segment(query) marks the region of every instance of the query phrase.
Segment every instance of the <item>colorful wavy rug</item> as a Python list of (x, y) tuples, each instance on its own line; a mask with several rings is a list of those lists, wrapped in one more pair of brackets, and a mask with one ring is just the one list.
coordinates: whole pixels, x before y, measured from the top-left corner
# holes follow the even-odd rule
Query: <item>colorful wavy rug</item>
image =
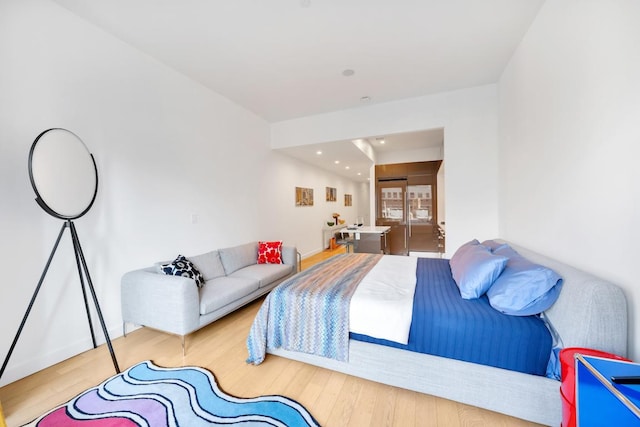
[(226, 394), (219, 389), (212, 374), (208, 371), (199, 367), (165, 368), (159, 367), (146, 360), (108, 379), (101, 384), (82, 393), (71, 400), (26, 425), (44, 427), (56, 426), (75, 427), (131, 427), (135, 426), (190, 427), (221, 425), (302, 427), (319, 425), (307, 410), (297, 402), (282, 396), (275, 395), (252, 398), (237, 398)]

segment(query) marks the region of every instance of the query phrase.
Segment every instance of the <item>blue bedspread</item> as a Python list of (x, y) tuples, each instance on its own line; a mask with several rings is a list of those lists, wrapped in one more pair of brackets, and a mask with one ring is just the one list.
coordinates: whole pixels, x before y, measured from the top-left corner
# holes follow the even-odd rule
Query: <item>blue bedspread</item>
[(386, 345), (403, 349), (492, 366), (532, 374), (544, 376), (552, 347), (552, 338), (543, 320), (536, 316), (519, 317), (502, 314), (490, 306), (486, 296), (473, 300), (462, 299), (449, 267), (449, 260), (420, 258), (417, 265), (417, 282), (413, 310), (413, 315), (408, 344), (404, 345), (389, 341), (381, 340), (358, 334), (350, 334), (352, 339)]

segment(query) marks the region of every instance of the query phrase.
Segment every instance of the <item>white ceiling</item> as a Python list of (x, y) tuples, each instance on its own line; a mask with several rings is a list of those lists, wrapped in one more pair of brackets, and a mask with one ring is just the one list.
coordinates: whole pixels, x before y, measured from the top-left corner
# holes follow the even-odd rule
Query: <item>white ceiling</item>
[[(513, 52), (532, 22), (544, 0), (193, 0), (53, 0), (92, 23), (271, 122), (362, 106), (361, 97), (369, 95), (371, 104), (430, 94), (496, 82)], [(341, 75), (346, 68), (355, 71), (351, 78)]]
[[(366, 182), (369, 176), (369, 169), (374, 162), (351, 141), (334, 141), (287, 148), (277, 150), (304, 162), (345, 177), (357, 182)], [(383, 135), (362, 139), (372, 147), (376, 155), (387, 152), (398, 151), (410, 151), (443, 147), (444, 128), (388, 135)], [(336, 160), (340, 162), (335, 164)]]
[[(194, 0), (53, 0), (58, 4), (156, 59), (271, 122), (340, 110), (497, 82), (510, 57), (532, 22), (544, 0)], [(342, 150), (341, 165), (366, 160), (344, 141), (329, 144), (322, 151)], [(313, 164), (326, 168), (321, 157), (316, 157)], [(353, 75), (344, 77), (343, 70), (353, 70)], [(293, 149), (290, 155), (305, 157)], [(387, 145), (396, 148), (408, 142)], [(362, 102), (361, 97), (370, 97), (369, 102)]]

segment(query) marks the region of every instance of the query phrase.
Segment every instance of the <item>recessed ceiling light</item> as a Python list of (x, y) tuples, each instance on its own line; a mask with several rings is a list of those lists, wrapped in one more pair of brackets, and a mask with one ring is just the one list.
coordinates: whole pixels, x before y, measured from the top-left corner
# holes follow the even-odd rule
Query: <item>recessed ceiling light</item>
[(339, 160), (335, 160), (334, 162), (335, 164), (339, 164), (341, 162)]
[(363, 96), (360, 98), (361, 102), (369, 102), (371, 101), (371, 97), (367, 96)]
[(378, 142), (381, 144), (385, 144), (385, 140), (383, 139), (382, 139)]
[(356, 174), (359, 176), (363, 175), (359, 172)]
[(322, 153), (323, 152), (319, 150), (315, 153), (318, 155), (321, 155)]
[(346, 69), (342, 71), (342, 75), (346, 77), (349, 77), (354, 75), (355, 73), (356, 72), (352, 69)]
[(345, 169), (348, 170), (350, 169), (350, 166), (345, 166)]

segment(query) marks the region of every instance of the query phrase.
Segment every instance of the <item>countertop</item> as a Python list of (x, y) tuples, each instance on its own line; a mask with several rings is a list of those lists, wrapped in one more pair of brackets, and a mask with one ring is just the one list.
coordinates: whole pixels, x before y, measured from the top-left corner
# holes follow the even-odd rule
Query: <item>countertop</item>
[(374, 233), (381, 234), (389, 231), (391, 226), (361, 226), (356, 229), (349, 229), (345, 227), (339, 230), (340, 232), (361, 233)]

